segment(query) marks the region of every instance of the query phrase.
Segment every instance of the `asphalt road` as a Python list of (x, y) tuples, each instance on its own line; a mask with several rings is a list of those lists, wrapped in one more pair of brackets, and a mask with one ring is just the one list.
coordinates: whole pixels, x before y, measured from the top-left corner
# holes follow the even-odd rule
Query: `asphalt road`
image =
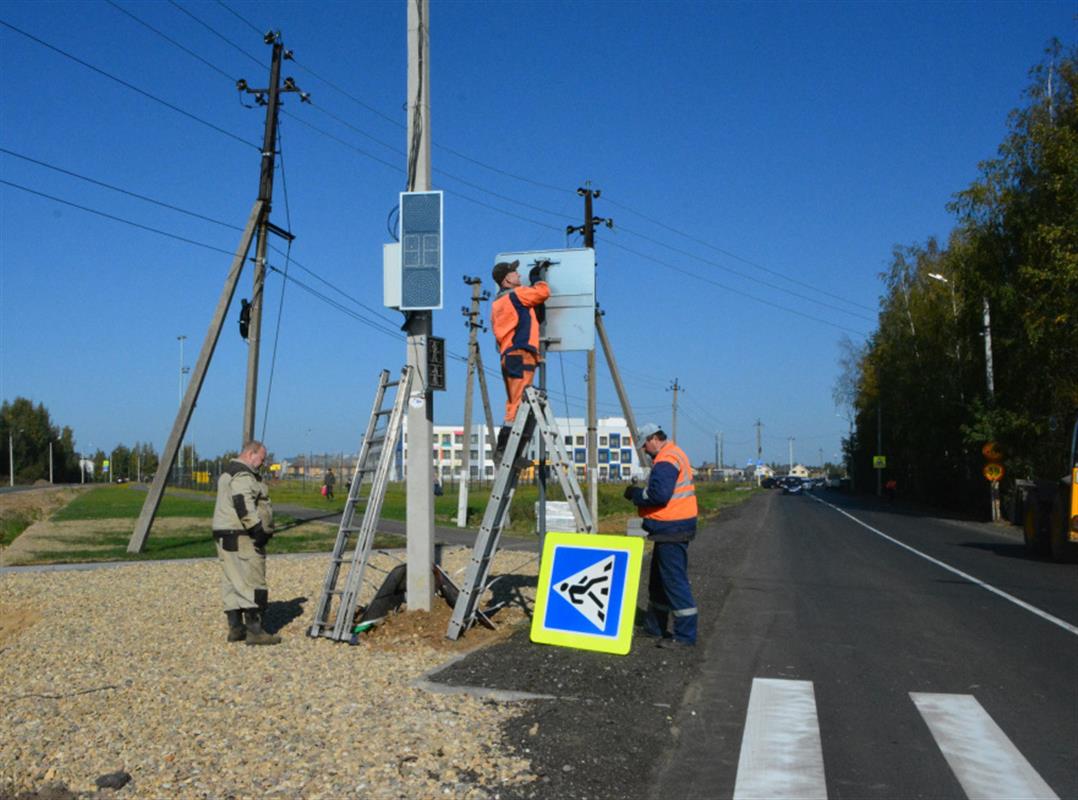
[(690, 571), (701, 612), (701, 642), (695, 651), (673, 655), (638, 637), (629, 656), (619, 657), (530, 644), (525, 631), (452, 667), (436, 679), (553, 695), (554, 699), (530, 701), (524, 714), (508, 725), (505, 734), (536, 766), (545, 781), (520, 796), (589, 798), (974, 798), (1078, 797), (1078, 569), (1026, 556), (1020, 541), (991, 526), (938, 519), (878, 502), (821, 490), (817, 496), (760, 495), (700, 533), (690, 552)]

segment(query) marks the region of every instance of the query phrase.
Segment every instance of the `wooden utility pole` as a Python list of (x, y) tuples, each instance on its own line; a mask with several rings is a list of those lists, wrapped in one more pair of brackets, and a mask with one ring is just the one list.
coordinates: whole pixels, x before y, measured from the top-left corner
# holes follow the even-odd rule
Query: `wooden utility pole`
[[(127, 548), (130, 553), (142, 552), (164, 492), (169, 473), (177, 462), (183, 437), (188, 426), (246, 260), (257, 231), (264, 230), (291, 239), (292, 235), (269, 222), (269, 198), (272, 192), (273, 148), (264, 148), (262, 154), (262, 172), (259, 195), (254, 204), (243, 232), (201, 349), (154, 477)], [(237, 82), (237, 90), (254, 94), (258, 102), (267, 106), (267, 129), (276, 127), (277, 99), (271, 104), (265, 97), (269, 92), (276, 96), (279, 91), (299, 93), (301, 100), (308, 100), (289, 77), (282, 88), (277, 86), (281, 58), (285, 57), (278, 33), (266, 35), (265, 43), (273, 45), (273, 61), (271, 65), (271, 89), (251, 90), (243, 79)], [(251, 389), (251, 375), (249, 358), (248, 399), (251, 412), (249, 431), (245, 407), (244, 439), (253, 438), (254, 417), (253, 412), (254, 395)], [(268, 158), (270, 181), (265, 180)], [(254, 376), (257, 380), (257, 349)], [(264, 268), (264, 251), (260, 265)], [(256, 299), (262, 293), (259, 287)]]
[(471, 466), (470, 449), (472, 426), (473, 388), (473, 374), (478, 373), (486, 424), (483, 435), (478, 438), (479, 468), (479, 476), (482, 477), (485, 464), (485, 453), (488, 436), (492, 436), (493, 423), (478, 339), (478, 332), (487, 330), (479, 315), (479, 303), (490, 298), (489, 292), (481, 290), (482, 279), (478, 277), (465, 277), (464, 281), (472, 287), (471, 308), (464, 307), (460, 309), (466, 318), (466, 325), (469, 329), (467, 372), (464, 414), (464, 428), (465, 444), (463, 453), (462, 474), (459, 485), (457, 527), (467, 527), (467, 505)]
[[(427, 356), (428, 340), (432, 334), (432, 310), (408, 311), (405, 326), (407, 337), (407, 364), (413, 368), (413, 379), (407, 414), (407, 463), (406, 486), (407, 510), (406, 525), (408, 570), (407, 575), (406, 600), (409, 611), (431, 611), (433, 597), (434, 531), (433, 474), (433, 392), (429, 389)], [(429, 87), (429, 0), (406, 0), (408, 63), (407, 92), (407, 191), (429, 191), (431, 187), (431, 135)]]

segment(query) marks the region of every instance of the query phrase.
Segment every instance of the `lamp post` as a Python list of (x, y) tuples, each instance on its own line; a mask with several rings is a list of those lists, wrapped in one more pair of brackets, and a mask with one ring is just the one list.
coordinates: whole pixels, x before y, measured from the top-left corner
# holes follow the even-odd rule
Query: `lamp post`
[[(177, 335), (177, 339), (179, 343), (179, 365), (178, 402), (181, 409), (183, 404), (184, 384), (184, 376), (185, 372), (184, 363), (184, 342), (188, 336), (184, 335)], [(179, 443), (176, 467), (176, 483), (179, 484), (182, 478), (183, 460), (183, 444), (182, 437)]]
[(14, 487), (14, 478), (15, 468), (13, 452), (13, 435), (14, 431), (10, 429), (9, 434), (9, 486)]

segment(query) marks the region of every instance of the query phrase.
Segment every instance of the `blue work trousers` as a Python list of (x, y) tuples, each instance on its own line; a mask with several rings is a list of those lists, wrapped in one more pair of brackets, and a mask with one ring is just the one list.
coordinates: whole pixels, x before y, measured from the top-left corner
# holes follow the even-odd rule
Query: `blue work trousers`
[(669, 617), (673, 615), (673, 634), (675, 639), (689, 643), (696, 643), (698, 615), (687, 574), (687, 562), (688, 542), (656, 542), (652, 553), (649, 580), (649, 602), (644, 624), (645, 631), (654, 637), (666, 634)]

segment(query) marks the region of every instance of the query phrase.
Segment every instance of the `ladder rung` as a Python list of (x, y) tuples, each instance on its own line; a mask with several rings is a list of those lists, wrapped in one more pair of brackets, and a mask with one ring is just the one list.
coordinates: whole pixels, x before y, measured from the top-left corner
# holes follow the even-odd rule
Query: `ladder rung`
[(387, 409), (383, 409), (376, 412), (374, 416), (383, 416), (391, 414), (393, 409), (388, 407)]
[(400, 385), (400, 381), (398, 380), (399, 381), (395, 381), (387, 382), (385, 385), (386, 388), (391, 388)]

